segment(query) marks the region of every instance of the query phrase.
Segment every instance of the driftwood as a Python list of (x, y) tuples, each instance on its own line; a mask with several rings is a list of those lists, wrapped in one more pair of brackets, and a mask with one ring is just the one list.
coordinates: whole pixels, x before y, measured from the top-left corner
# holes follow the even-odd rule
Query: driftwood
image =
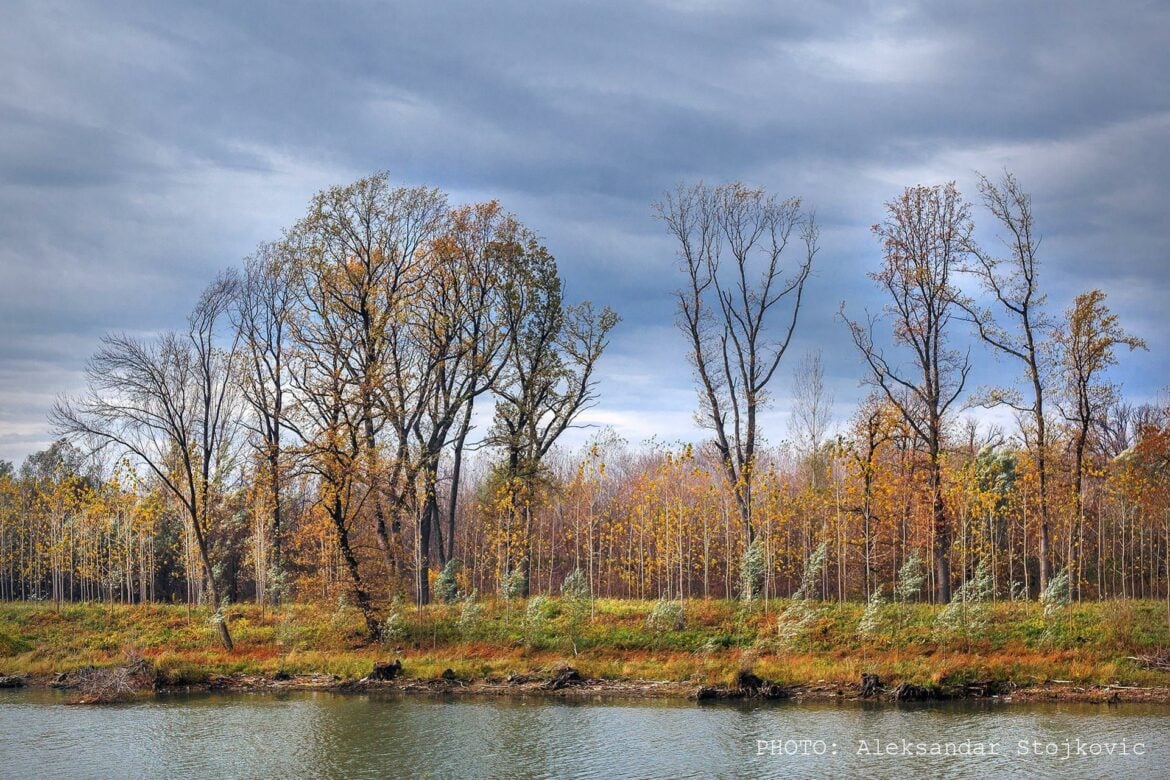
[(544, 684), (544, 688), (548, 690), (560, 690), (570, 686), (583, 684), (585, 681), (577, 670), (571, 667), (566, 666), (560, 668), (555, 672), (554, 677)]
[(1170, 652), (1164, 652), (1154, 655), (1131, 656), (1126, 659), (1130, 660), (1146, 668), (1164, 671), (1170, 671)]
[(894, 701), (902, 702), (930, 700), (940, 698), (940, 693), (936, 688), (919, 686), (909, 683), (902, 683), (894, 688), (890, 693), (890, 698)]
[(401, 675), (403, 668), (400, 660), (397, 659), (392, 663), (375, 662), (371, 673), (364, 679), (370, 681), (390, 681)]
[(963, 684), (962, 693), (965, 697), (981, 697), (996, 696), (1014, 690), (1017, 686), (1011, 682), (1005, 682), (994, 680), (989, 680), (985, 681), (973, 681)]
[(787, 698), (788, 694), (787, 690), (777, 683), (763, 679), (748, 670), (740, 670), (736, 675), (734, 688), (742, 697), (772, 699)]
[(156, 683), (156, 671), (150, 663), (142, 659), (137, 659), (120, 666), (100, 668), (89, 666), (58, 676), (51, 686), (77, 690), (78, 694), (67, 703), (73, 704), (104, 704), (121, 702), (130, 700), (140, 691), (153, 689)]

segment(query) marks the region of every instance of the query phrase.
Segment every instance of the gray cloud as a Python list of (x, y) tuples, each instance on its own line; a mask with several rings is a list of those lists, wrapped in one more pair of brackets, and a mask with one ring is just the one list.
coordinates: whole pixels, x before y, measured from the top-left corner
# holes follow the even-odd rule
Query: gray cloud
[[(1158, 394), (1170, 368), (1159, 314), (1170, 271), (1170, 241), (1163, 226), (1170, 197), (1170, 87), (1167, 83), (1170, 11), (1158, 5), (882, 3), (812, 4), (779, 9), (772, 3), (391, 4), (247, 3), (29, 3), (9, 7), (0, 41), (0, 458), (19, 459), (50, 439), (44, 416), (55, 393), (76, 389), (85, 357), (107, 329), (151, 330), (177, 325), (205, 281), (298, 218), (313, 191), (383, 168), (405, 182), (439, 185), (458, 199), (497, 197), (543, 236), (563, 267), (572, 295), (614, 305), (625, 317), (604, 366), (603, 402), (592, 416), (640, 436), (688, 437), (693, 400), (681, 339), (672, 330), (673, 251), (649, 205), (679, 180), (741, 178), (779, 193), (803, 195), (822, 223), (822, 252), (795, 350), (824, 349), (842, 416), (858, 395), (859, 365), (834, 314), (843, 299), (853, 312), (882, 306), (864, 275), (880, 258), (868, 228), (904, 185), (955, 180), (971, 195), (975, 170), (993, 174), (1008, 165), (1034, 194), (1054, 312), (1087, 286), (1103, 287), (1126, 324), (1149, 340), (1152, 353), (1125, 359), (1116, 376), (1138, 398)], [(1005, 369), (979, 354), (983, 382)], [(782, 426), (784, 387), (771, 426)]]

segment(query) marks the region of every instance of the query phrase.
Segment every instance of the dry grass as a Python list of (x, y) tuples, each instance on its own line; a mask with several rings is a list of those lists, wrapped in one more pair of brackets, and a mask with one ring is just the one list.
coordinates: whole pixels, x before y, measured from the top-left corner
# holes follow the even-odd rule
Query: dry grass
[[(540, 674), (568, 661), (589, 678), (662, 680), (706, 685), (728, 683), (740, 668), (752, 668), (762, 677), (792, 685), (856, 683), (863, 670), (891, 683), (954, 685), (985, 680), (1029, 684), (1054, 679), (1089, 684), (1170, 685), (1170, 670), (1136, 661), (1170, 647), (1162, 605), (1149, 601), (1071, 606), (1058, 620), (1046, 622), (1038, 604), (995, 604), (985, 632), (962, 639), (939, 633), (934, 624), (937, 609), (923, 604), (902, 608), (898, 629), (866, 638), (856, 632), (863, 604), (826, 604), (805, 636), (794, 645), (781, 645), (776, 638), (777, 603), (749, 608), (732, 601), (692, 601), (685, 604), (685, 624), (678, 630), (653, 630), (646, 622), (654, 602), (599, 599), (594, 616), (571, 632), (571, 613), (554, 600), (550, 617), (539, 626), (525, 625), (523, 605), (486, 601), (480, 619), (470, 626), (459, 626), (460, 606), (406, 607), (400, 614), (401, 633), (383, 645), (366, 645), (357, 611), (312, 605), (291, 605), (263, 611), (253, 605), (236, 605), (227, 610), (237, 650), (229, 655), (218, 646), (207, 613), (172, 605), (106, 606), (93, 604), (64, 606), (59, 614), (43, 604), (0, 603), (0, 674), (25, 674), (36, 678), (86, 667), (112, 667), (124, 662), (128, 649), (152, 663), (162, 684), (198, 684), (213, 674), (327, 673), (350, 680), (368, 674), (375, 660), (401, 656), (409, 677), (434, 679), (450, 668), (461, 679), (506, 677), (510, 674)], [(577, 656), (568, 636), (578, 636)]]

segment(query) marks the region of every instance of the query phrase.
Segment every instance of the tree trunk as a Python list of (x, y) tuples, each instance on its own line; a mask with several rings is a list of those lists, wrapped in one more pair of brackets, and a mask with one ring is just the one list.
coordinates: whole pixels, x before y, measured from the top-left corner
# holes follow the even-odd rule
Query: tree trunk
[(950, 529), (946, 518), (945, 507), (942, 491), (942, 480), (940, 454), (936, 445), (932, 449), (931, 460), (930, 485), (932, 496), (932, 522), (936, 578), (936, 599), (939, 604), (948, 604), (951, 599), (951, 574), (949, 556), (950, 540)]
[(335, 498), (329, 512), (338, 536), (338, 544), (350, 576), (355, 599), (365, 621), (369, 641), (374, 642), (380, 639), (381, 627), (373, 609), (369, 595), (363, 584), (357, 560), (350, 543), (344, 516), (344, 510), (339, 499)]

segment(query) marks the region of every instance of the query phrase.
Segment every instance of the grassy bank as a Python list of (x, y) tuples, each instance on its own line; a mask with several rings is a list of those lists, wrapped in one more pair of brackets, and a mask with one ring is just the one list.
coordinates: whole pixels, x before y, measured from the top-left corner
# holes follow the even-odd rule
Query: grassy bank
[[(486, 602), (468, 610), (457, 604), (397, 608), (387, 623), (387, 640), (377, 645), (364, 644), (360, 616), (351, 608), (332, 609), (315, 605), (289, 605), (263, 611), (249, 604), (228, 608), (236, 650), (229, 654), (219, 648), (206, 612), (167, 605), (120, 606), (64, 605), (58, 613), (45, 604), (0, 604), (0, 675), (22, 674), (36, 679), (86, 666), (115, 665), (140, 655), (154, 664), (164, 684), (201, 684), (211, 675), (333, 674), (348, 680), (367, 675), (375, 661), (401, 657), (407, 677), (434, 679), (450, 668), (461, 679), (503, 678), (509, 675), (539, 675), (566, 661), (587, 677), (605, 680), (662, 680), (698, 685), (728, 684), (742, 668), (783, 685), (855, 685), (863, 672), (879, 675), (886, 683), (953, 686), (979, 680), (1027, 686), (1054, 679), (1082, 685), (1170, 686), (1170, 674), (1129, 658), (1159, 654), (1170, 645), (1162, 603), (1131, 601), (1073, 605), (1048, 616), (1034, 603), (998, 603), (948, 626), (939, 626), (939, 608), (926, 605), (888, 607), (861, 632), (865, 605), (854, 604), (790, 605), (780, 602), (746, 608), (735, 601), (690, 601), (654, 615), (655, 602), (600, 600), (589, 614), (555, 599), (543, 599), (530, 609), (522, 602)], [(796, 614), (800, 630), (790, 630)]]

